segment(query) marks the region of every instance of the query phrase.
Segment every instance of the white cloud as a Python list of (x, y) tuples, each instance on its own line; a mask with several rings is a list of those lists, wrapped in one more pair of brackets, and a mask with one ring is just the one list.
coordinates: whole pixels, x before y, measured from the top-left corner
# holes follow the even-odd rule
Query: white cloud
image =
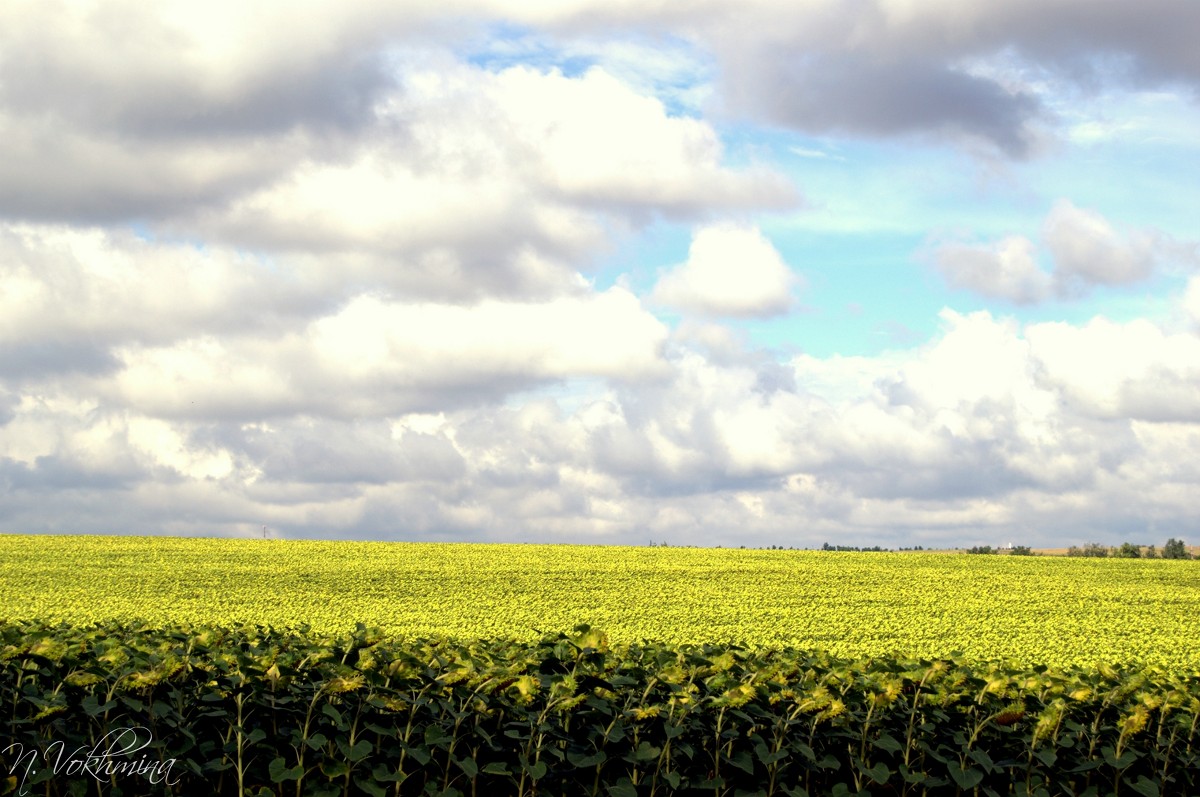
[[(576, 77), (520, 65), (494, 73), (456, 56), (453, 49), (499, 12), (467, 3), (451, 24), (438, 5), (318, 4), (298, 16), (291, 5), (270, 3), (251, 11), (221, 2), (198, 17), (186, 4), (162, 3), (150, 12), (119, 2), (65, 6), (20, 3), (0, 29), (0, 64), (11, 78), (0, 87), (0, 130), (10, 156), (0, 161), (0, 215), (53, 222), (114, 224), (136, 222), (157, 234), (320, 262), (317, 271), (347, 273), (354, 278), (432, 300), (474, 301), (489, 295), (545, 299), (571, 287), (576, 272), (617, 237), (656, 218), (695, 219), (723, 209), (794, 206), (799, 196), (788, 180), (768, 170), (727, 166), (720, 140), (709, 121), (672, 113), (643, 87), (619, 80), (598, 67)], [(114, 40), (130, 58), (111, 58)], [(661, 68), (678, 77), (683, 67), (667, 62)]]
[[(1023, 324), (990, 313), (943, 312), (941, 331), (923, 345), (878, 356), (780, 358), (727, 320), (783, 315), (803, 282), (756, 225), (757, 214), (802, 202), (792, 179), (761, 164), (789, 158), (785, 165), (827, 192), (822, 232), (836, 219), (847, 239), (808, 238), (818, 253), (844, 244), (862, 230), (909, 234), (961, 181), (930, 191), (913, 165), (911, 137), (948, 140), (1013, 160), (1055, 153), (1038, 147), (1047, 127), (1102, 133), (1075, 95), (1129, 81), (1134, 87), (1195, 85), (1193, 5), (1163, 0), (1152, 15), (1131, 4), (1093, 15), (1080, 3), (333, 3), (127, 1), (0, 5), (0, 527), (30, 531), (257, 534), (263, 524), (287, 535), (817, 545), (847, 537), (855, 543), (941, 544), (992, 533), (1022, 542), (1114, 541), (1154, 523), (1158, 540), (1193, 523), (1200, 473), (1193, 457), (1200, 428), (1198, 326), (1094, 320), (1086, 324)], [(1063, 200), (1048, 213), (1041, 231), (1015, 230), (993, 242), (948, 242), (934, 260), (950, 284), (1017, 304), (1077, 297), (1095, 286), (1128, 286), (1196, 259), (1163, 231), (1125, 228), (1111, 199), (1096, 199), (1110, 218)], [(625, 288), (686, 225), (694, 230), (688, 259), (662, 275), (650, 298)], [(1200, 325), (1200, 289), (1192, 278), (1176, 314)], [(897, 169), (893, 149), (849, 142), (845, 135), (904, 140), (905, 164)], [(647, 310), (650, 300), (683, 312), (673, 330)], [(817, 151), (787, 131), (838, 134)], [(1025, 177), (1020, 168), (982, 190), (1005, 194)], [(1190, 119), (1168, 132), (1174, 146), (1187, 146)]]
[(1200, 380), (1200, 339), (1191, 334), (1166, 332), (1148, 321), (1140, 320), (1119, 324), (1098, 317), (1082, 327), (1053, 323), (1033, 325), (1026, 331), (1035, 355), (1042, 368), (1043, 380), (1076, 405), (1078, 411), (1102, 417), (1200, 422), (1200, 396), (1195, 389)]
[(725, 224), (702, 228), (694, 234), (687, 261), (662, 277), (654, 288), (653, 297), (655, 301), (701, 315), (755, 317), (771, 316), (787, 312), (793, 303), (793, 291), (800, 283), (799, 277), (791, 270), (771, 243), (755, 228)]
[(1194, 247), (1174, 241), (1153, 228), (1134, 230), (1122, 235), (1099, 213), (1077, 207), (1068, 200), (1060, 199), (1049, 212), (1042, 226), (1041, 241), (1053, 265), (1049, 273), (1038, 265), (1038, 249), (1034, 242), (1024, 236), (1010, 235), (994, 243), (979, 245), (949, 242), (936, 246), (933, 255), (935, 265), (949, 285), (1018, 304), (1034, 304), (1053, 297), (1078, 298), (1098, 286), (1121, 286), (1145, 281), (1159, 269), (1176, 262), (1194, 260)]
[(1010, 236), (990, 245), (947, 244), (938, 248), (935, 255), (937, 267), (951, 287), (968, 289), (985, 296), (1004, 299), (1017, 304), (1032, 304), (1043, 300), (1051, 294), (1051, 279), (1037, 264), (1035, 243), (1021, 236)]
[[(924, 346), (875, 358), (795, 358), (792, 387), (769, 375), (775, 365), (725, 338), (714, 359), (680, 338), (666, 361), (654, 351), (664, 332), (626, 292), (539, 305), (497, 304), (483, 309), (493, 323), (490, 336), (466, 334), (458, 306), (409, 306), (366, 297), (319, 321), (262, 358), (251, 357), (244, 341), (213, 349), (175, 347), (129, 365), (95, 401), (24, 399), (0, 428), (1, 468), (7, 481), (6, 523), (36, 528), (53, 518), (76, 518), (119, 493), (124, 513), (95, 514), (106, 523), (128, 519), (130, 531), (167, 523), (175, 532), (249, 533), (264, 522), (289, 534), (405, 535), (645, 543), (644, 535), (679, 542), (819, 545), (824, 539), (928, 545), (992, 535), (1035, 544), (1137, 535), (1136, 518), (1154, 518), (1161, 534), (1181, 534), (1200, 475), (1187, 443), (1200, 428), (1194, 385), (1200, 377), (1200, 338), (1142, 322), (1028, 325), (979, 313), (942, 313), (943, 331)], [(580, 384), (571, 400), (513, 395), (501, 403), (494, 385), (517, 373), (528, 382), (616, 371), (640, 357), (647, 370), (596, 385)], [(278, 375), (291, 375), (276, 401), (277, 416), (252, 422), (247, 411), (264, 410)], [(33, 496), (57, 489), (54, 511), (35, 514)], [(230, 416), (217, 412), (220, 396), (230, 397)], [(258, 365), (273, 369), (261, 383), (253, 377)]]
[(23, 345), (51, 341), (107, 346), (119, 341), (168, 341), (207, 330), (228, 332), (275, 326), (281, 317), (302, 311), (315, 300), (300, 275), (276, 276), (258, 258), (234, 251), (146, 241), (127, 232), (75, 227), (0, 223), (0, 345)]
[(660, 364), (659, 349), (666, 337), (666, 328), (642, 309), (636, 297), (622, 288), (613, 288), (601, 294), (560, 299), (544, 303), (517, 303), (490, 301), (471, 307), (401, 304), (362, 296), (334, 316), (318, 320), (310, 329), (310, 338), (316, 358), (350, 379), (396, 379), (400, 381), (481, 379), (479, 375), (500, 376), (505, 374), (561, 377), (587, 375), (632, 377), (654, 371)]
[(1195, 324), (1200, 325), (1200, 276), (1193, 277), (1189, 280), (1181, 303), (1183, 308), (1190, 316)]
[(614, 287), (606, 292), (537, 303), (518, 303), (489, 300), (473, 307), (438, 304), (410, 304), (361, 295), (340, 309), (280, 338), (190, 338), (168, 346), (123, 346), (115, 351), (122, 364), (110, 382), (100, 382), (96, 388), (113, 400), (149, 414), (172, 417), (246, 419), (306, 413), (343, 417), (383, 416), (434, 410), (443, 406), (491, 403), (510, 393), (546, 382), (581, 376), (600, 376), (615, 380), (652, 378), (663, 369), (660, 350), (667, 337), (666, 327), (641, 308), (636, 296)]
[(799, 4), (765, 0), (750, 2), (722, 0), (676, 7), (668, 4), (569, 3), (549, 11), (539, 4), (528, 18), (570, 33), (586, 25), (629, 30), (678, 31), (713, 48), (720, 65), (713, 105), (723, 111), (810, 133), (834, 133), (873, 137), (936, 136), (974, 149), (979, 142), (1010, 159), (1045, 153), (1044, 136), (1063, 120), (1058, 108), (1105, 83), (1154, 88), (1181, 84), (1195, 88), (1200, 79), (1191, 40), (1183, 33), (1200, 23), (1200, 14), (1189, 0), (1156, 0), (1153, 15), (1127, 3), (1105, 3), (1101, 10), (1074, 0), (1019, 0), (1002, 4), (879, 0), (849, 6), (823, 0)]
[(591, 69), (580, 78), (568, 78), (556, 72), (546, 74), (515, 67), (497, 75), (490, 93), (498, 108), (502, 108), (515, 142), (536, 152), (535, 169), (543, 184), (577, 201), (593, 203), (645, 204), (669, 211), (675, 207), (685, 212), (698, 205), (729, 204), (787, 203), (794, 200), (791, 188), (766, 174), (750, 175), (728, 171), (721, 166), (722, 146), (712, 126), (696, 118), (668, 116), (660, 100), (638, 94), (599, 68)]
[(1059, 200), (1045, 220), (1042, 237), (1055, 262), (1054, 277), (1061, 293), (1071, 293), (1078, 286), (1085, 288), (1097, 285), (1120, 285), (1141, 281), (1150, 275), (1157, 259), (1156, 237), (1152, 231), (1137, 231), (1124, 240), (1100, 214), (1079, 208), (1067, 200)]
[(658, 215), (687, 219), (721, 210), (794, 206), (799, 198), (793, 186), (780, 176), (761, 169), (735, 170), (724, 165), (721, 143), (709, 122), (669, 114), (659, 100), (640, 95), (598, 68), (576, 78), (517, 66), (495, 73), (452, 61), (435, 65), (407, 64), (401, 88), (378, 105), (379, 127), (355, 152), (298, 163), (294, 171), (230, 202), (179, 221), (181, 231), (195, 225), (217, 239), (274, 251), (322, 253), (344, 268), (402, 291), (440, 299), (477, 299), (483, 296), (546, 297), (570, 288), (577, 264), (606, 248), (612, 235), (646, 223)]

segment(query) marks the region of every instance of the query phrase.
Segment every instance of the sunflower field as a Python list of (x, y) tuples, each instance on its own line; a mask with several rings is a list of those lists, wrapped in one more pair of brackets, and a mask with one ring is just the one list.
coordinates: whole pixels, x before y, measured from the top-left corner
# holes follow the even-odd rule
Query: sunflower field
[(28, 794), (332, 794), (455, 795), (844, 794), (1198, 794), (1200, 781), (1200, 565), (1183, 561), (666, 548), (384, 543), (5, 535), (0, 547), (0, 792)]

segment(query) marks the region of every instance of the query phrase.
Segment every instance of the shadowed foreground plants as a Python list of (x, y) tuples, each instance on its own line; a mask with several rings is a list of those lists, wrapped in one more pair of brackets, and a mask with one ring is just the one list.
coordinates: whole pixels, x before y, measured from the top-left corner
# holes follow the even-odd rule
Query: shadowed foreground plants
[(753, 650), (732, 646), (643, 644), (612, 647), (603, 633), (585, 626), (533, 642), (432, 639), (394, 640), (362, 626), (341, 638), (267, 628), (72, 626), (8, 621), (0, 625), (0, 792), (33, 794), (412, 795), (709, 795), (902, 794), (1143, 795), (1200, 793), (1200, 676), (1153, 669), (1053, 669), (947, 659), (877, 658), (851, 662), (801, 650)]

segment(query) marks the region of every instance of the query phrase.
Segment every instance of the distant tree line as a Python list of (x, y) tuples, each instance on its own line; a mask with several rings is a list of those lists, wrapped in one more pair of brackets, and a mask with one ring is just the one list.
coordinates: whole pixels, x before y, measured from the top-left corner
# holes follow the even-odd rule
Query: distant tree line
[(832, 545), (827, 542), (822, 545), (822, 551), (855, 552), (882, 552), (887, 550), (879, 546), (861, 547), (854, 546)]
[(1151, 558), (1174, 559), (1191, 559), (1184, 541), (1170, 537), (1159, 552), (1154, 545), (1143, 547), (1126, 541), (1119, 546), (1108, 547), (1095, 542), (1090, 542), (1081, 547), (1071, 546), (1067, 552), (1067, 556), (1080, 557), (1117, 558)]
[[(1031, 556), (1035, 554), (1029, 546), (1019, 545), (1015, 545), (1006, 549), (1009, 555)], [(996, 549), (991, 546), (976, 546), (967, 550), (967, 554), (993, 554), (1000, 553), (1000, 549)]]
[[(1094, 542), (1089, 542), (1082, 546), (1071, 546), (1067, 551), (1067, 557), (1192, 559), (1184, 542), (1171, 537), (1160, 550), (1153, 545), (1143, 547), (1129, 542), (1110, 547)], [(877, 545), (866, 547), (831, 544), (825, 541), (819, 550), (835, 552), (863, 552), (922, 551), (926, 550), (923, 546), (886, 548)], [(965, 549), (968, 554), (982, 555), (1006, 553), (1015, 556), (1032, 556), (1037, 554), (1027, 545), (1011, 545), (1004, 548), (982, 545)], [(800, 550), (791, 546), (771, 545), (758, 548), (762, 550)], [(650, 547), (670, 547), (667, 541), (650, 541)], [(742, 544), (739, 549), (747, 549)]]

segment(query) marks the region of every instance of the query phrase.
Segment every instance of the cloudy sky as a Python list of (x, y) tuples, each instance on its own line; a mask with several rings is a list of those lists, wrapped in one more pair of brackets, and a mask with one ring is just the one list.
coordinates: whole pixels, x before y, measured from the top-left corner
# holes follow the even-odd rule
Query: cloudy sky
[(0, 531), (87, 532), (298, 537), (732, 545), (1059, 545), (1200, 536), (1200, 57), (1196, 0), (824, 0), (311, 2), (9, 0), (0, 6)]

